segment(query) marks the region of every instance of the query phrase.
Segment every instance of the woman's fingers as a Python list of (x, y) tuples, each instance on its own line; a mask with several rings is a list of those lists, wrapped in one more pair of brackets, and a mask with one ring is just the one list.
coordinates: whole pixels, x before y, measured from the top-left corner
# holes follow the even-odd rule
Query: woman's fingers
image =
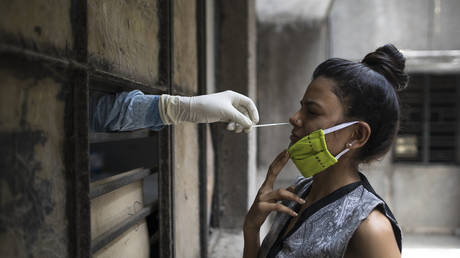
[(290, 192), (294, 192), (295, 188), (294, 186), (290, 186), (285, 189)]
[(289, 208), (279, 203), (274, 203), (263, 202), (259, 203), (259, 208), (260, 208), (262, 212), (267, 213), (274, 211), (277, 211), (285, 213), (292, 216), (296, 216), (298, 215), (296, 212)]
[(272, 189), (278, 175), (289, 159), (289, 154), (287, 150), (285, 150), (278, 155), (272, 163), (269, 168), (264, 184), (265, 187), (269, 187)]
[(273, 202), (284, 200), (288, 200), (292, 201), (297, 202), (300, 204), (304, 204), (306, 200), (304, 200), (295, 194), (285, 189), (277, 189), (279, 190), (269, 192), (269, 193), (260, 196), (260, 201)]

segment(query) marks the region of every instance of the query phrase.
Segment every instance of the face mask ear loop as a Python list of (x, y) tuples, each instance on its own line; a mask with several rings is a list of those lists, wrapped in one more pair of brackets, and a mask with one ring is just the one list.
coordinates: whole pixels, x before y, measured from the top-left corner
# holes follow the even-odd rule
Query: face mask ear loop
[(327, 129), (324, 129), (323, 132), (325, 135), (329, 133), (331, 133), (339, 130), (352, 125), (357, 123), (360, 121), (354, 121), (352, 122), (348, 122), (337, 125)]
[(347, 148), (341, 152), (335, 157), (337, 160), (342, 156), (347, 153), (347, 152), (351, 149)]

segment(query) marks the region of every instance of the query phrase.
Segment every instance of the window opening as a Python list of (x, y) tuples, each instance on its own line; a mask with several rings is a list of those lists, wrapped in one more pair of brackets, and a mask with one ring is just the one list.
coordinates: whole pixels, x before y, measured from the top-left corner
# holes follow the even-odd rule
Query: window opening
[(394, 151), (394, 160), (408, 162), (439, 163), (453, 163), (458, 162), (456, 159), (459, 149), (458, 145), (459, 111), (459, 81), (457, 75), (442, 75), (420, 74), (412, 74), (408, 88), (400, 93), (401, 105), (401, 121), (399, 133), (395, 142)]

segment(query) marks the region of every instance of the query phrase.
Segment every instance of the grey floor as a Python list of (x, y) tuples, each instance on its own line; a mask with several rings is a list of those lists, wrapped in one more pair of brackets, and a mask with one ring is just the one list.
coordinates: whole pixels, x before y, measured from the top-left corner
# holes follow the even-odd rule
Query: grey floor
[(460, 236), (433, 235), (405, 235), (403, 242), (403, 258), (413, 258), (417, 257), (422, 258), (429, 257), (458, 258), (460, 257)]
[(242, 231), (217, 230), (216, 230), (214, 230), (211, 235), (209, 243), (209, 258), (241, 258), (243, 253), (243, 236)]
[[(460, 236), (432, 235), (421, 235), (405, 234), (403, 241), (403, 258), (425, 258), (432, 257), (455, 258), (460, 258)], [(241, 231), (218, 230), (213, 232), (210, 239), (209, 254), (209, 258), (242, 258), (243, 242), (243, 236)]]

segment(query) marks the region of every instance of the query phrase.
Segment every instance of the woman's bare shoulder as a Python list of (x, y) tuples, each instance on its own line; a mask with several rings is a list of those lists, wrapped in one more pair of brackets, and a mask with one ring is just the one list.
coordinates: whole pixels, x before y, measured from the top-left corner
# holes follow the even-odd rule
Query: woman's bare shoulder
[(368, 216), (366, 219), (364, 219), (360, 225), (355, 233), (362, 234), (365, 236), (376, 236), (384, 234), (389, 234), (390, 236), (394, 236), (393, 234), (393, 230), (390, 222), (386, 216), (383, 213), (376, 209), (374, 209)]
[(401, 256), (394, 234), (392, 226), (387, 217), (375, 208), (360, 225), (354, 234), (349, 244), (346, 257), (401, 257)]

